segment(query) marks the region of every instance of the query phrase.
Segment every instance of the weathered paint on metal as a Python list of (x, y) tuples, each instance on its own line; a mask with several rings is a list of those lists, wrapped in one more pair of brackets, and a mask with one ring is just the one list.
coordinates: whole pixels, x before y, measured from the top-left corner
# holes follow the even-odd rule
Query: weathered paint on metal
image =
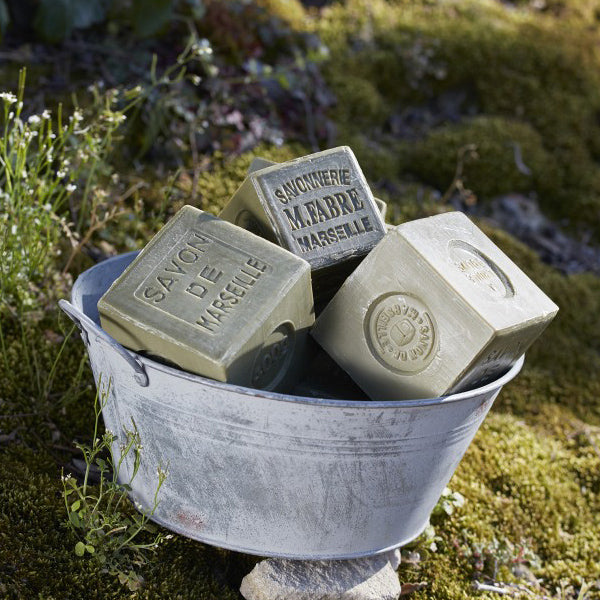
[[(352, 401), (296, 397), (221, 383), (181, 371), (123, 349), (100, 329), (96, 301), (136, 254), (132, 253), (102, 262), (80, 276), (72, 290), (72, 305), (61, 301), (87, 334), (89, 355), (96, 381), (111, 382), (108, 401), (103, 413), (106, 427), (121, 436), (134, 419), (144, 447), (141, 468), (133, 482), (132, 498), (146, 508), (151, 506), (158, 479), (157, 466), (168, 466), (168, 476), (162, 488), (154, 520), (172, 530), (202, 542), (247, 553), (301, 559), (338, 559), (373, 555), (406, 544), (422, 532), (433, 509), (502, 386), (519, 373), (523, 358), (499, 380), (478, 389), (442, 398), (401, 401)], [(124, 352), (144, 369), (149, 382), (145, 388), (136, 380), (136, 372)]]

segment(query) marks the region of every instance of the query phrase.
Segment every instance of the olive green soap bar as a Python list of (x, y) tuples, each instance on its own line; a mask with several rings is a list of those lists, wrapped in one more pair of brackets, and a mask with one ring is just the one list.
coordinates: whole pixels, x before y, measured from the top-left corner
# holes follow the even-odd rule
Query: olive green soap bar
[(102, 326), (115, 339), (130, 349), (150, 354), (189, 371), (218, 380), (256, 388), (286, 390), (295, 383), (306, 346), (308, 330), (314, 321), (310, 268), (307, 262), (269, 242), (233, 225), (187, 205), (167, 223), (97, 303)]
[(245, 180), (219, 215), (222, 218), (256, 233), (276, 243), (309, 262), (312, 270), (326, 269), (336, 264), (367, 254), (385, 234), (385, 227), (380, 212), (353, 153), (348, 147), (338, 147), (282, 163), (264, 167), (264, 158), (257, 161)]
[(311, 334), (328, 353), (373, 400), (413, 399), (435, 397), (476, 387), (495, 378), (508, 369), (529, 347), (556, 315), (558, 308), (495, 244), (462, 213), (452, 212), (407, 223), (390, 230), (347, 280), (316, 321)]
[[(262, 157), (254, 157), (248, 169), (248, 174), (254, 173), (254, 172), (264, 168), (278, 164), (274, 161), (269, 160)], [(384, 201), (374, 196), (374, 201), (380, 213), (382, 220), (385, 221), (387, 210), (387, 203)]]

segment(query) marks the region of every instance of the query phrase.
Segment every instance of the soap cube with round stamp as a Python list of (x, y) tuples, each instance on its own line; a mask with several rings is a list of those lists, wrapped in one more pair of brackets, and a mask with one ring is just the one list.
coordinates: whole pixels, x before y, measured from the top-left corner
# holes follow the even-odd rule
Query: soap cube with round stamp
[(311, 334), (372, 399), (391, 400), (436, 397), (476, 387), (492, 380), (508, 369), (530, 346), (556, 315), (559, 307), (463, 213), (452, 212), (400, 225), (389, 231), (348, 279), (316, 321)]
[(194, 373), (218, 380), (261, 389), (287, 391), (295, 384), (305, 360), (308, 330), (315, 320), (308, 262), (241, 228), (186, 205), (158, 233), (98, 302), (102, 327), (114, 338), (128, 348)]

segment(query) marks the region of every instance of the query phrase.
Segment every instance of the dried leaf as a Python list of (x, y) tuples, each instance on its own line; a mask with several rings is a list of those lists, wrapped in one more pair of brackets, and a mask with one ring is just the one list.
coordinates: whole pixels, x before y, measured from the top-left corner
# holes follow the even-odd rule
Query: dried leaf
[(405, 596), (420, 590), (428, 586), (427, 582), (418, 582), (414, 583), (402, 583), (401, 588), (400, 596)]

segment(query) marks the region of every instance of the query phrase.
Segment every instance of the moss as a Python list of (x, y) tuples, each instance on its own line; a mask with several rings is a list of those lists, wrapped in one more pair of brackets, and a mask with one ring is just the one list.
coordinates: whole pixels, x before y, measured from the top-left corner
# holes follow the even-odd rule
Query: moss
[[(227, 159), (221, 154), (215, 154), (212, 169), (201, 174), (198, 182), (199, 200), (196, 205), (201, 209), (217, 215), (245, 178), (252, 159), (257, 156), (277, 162), (283, 162), (310, 152), (300, 146), (289, 145), (281, 147), (262, 145), (255, 148), (253, 152), (249, 152), (232, 159)], [(178, 208), (187, 201), (185, 199), (173, 208)]]
[(52, 476), (45, 474), (47, 457), (42, 454), (36, 454), (21, 447), (4, 452), (0, 461), (0, 587), (2, 598), (53, 598), (64, 600), (119, 598), (127, 597), (140, 599), (163, 598), (205, 600), (237, 600), (239, 596), (237, 592), (239, 573), (235, 565), (241, 561), (236, 554), (208, 547), (202, 544), (175, 537), (158, 550), (154, 560), (141, 570), (145, 580), (143, 588), (137, 593), (128, 593), (115, 576), (104, 572), (99, 564), (91, 557), (79, 558), (74, 553), (75, 538), (63, 525), (66, 515), (62, 495), (62, 487), (57, 472)]
[(119, 587), (108, 578), (100, 576), (102, 583), (102, 594), (98, 586), (90, 586), (89, 582), (100, 575), (89, 561), (76, 561), (73, 549), (75, 541), (69, 537), (62, 525), (65, 515), (60, 496), (60, 478), (39, 473), (45, 467), (26, 449), (20, 448), (17, 456), (3, 454), (0, 465), (0, 561), (2, 572), (3, 598), (31, 598), (40, 596), (46, 598), (118, 598)]
[(89, 435), (89, 423), (93, 421), (93, 381), (84, 348), (74, 326), (56, 307), (47, 310), (43, 319), (30, 321), (27, 317), (3, 319), (0, 328), (5, 350), (0, 356), (0, 403), (2, 407), (0, 418), (0, 429), (7, 433), (15, 432), (20, 441), (32, 447), (41, 448), (53, 444), (67, 446), (75, 439)]
[(347, 73), (333, 72), (331, 76), (330, 84), (335, 88), (338, 101), (332, 116), (340, 123), (352, 123), (354, 128), (367, 126), (372, 129), (381, 125), (390, 111), (383, 97), (372, 82), (367, 79)]
[[(537, 575), (554, 580), (579, 577), (594, 579), (600, 576), (600, 565), (590, 569), (600, 538), (600, 495), (589, 489), (582, 491), (581, 464), (590, 461), (590, 444), (574, 447), (567, 436), (573, 431), (572, 421), (565, 419), (570, 411), (561, 410), (553, 413), (562, 416), (563, 427), (553, 435), (508, 414), (492, 413), (485, 422), (451, 484), (466, 497), (465, 510), (452, 525), (455, 535), (472, 544), (477, 540), (490, 540), (499, 534), (517, 544), (523, 542), (539, 557), (541, 563)], [(596, 455), (592, 460), (598, 466), (599, 460)]]
[[(426, 138), (415, 145), (407, 167), (425, 181), (431, 182), (441, 190), (448, 188), (454, 176), (457, 166), (459, 151), (469, 145), (475, 145), (478, 158), (469, 158), (469, 153), (465, 157), (463, 168), (463, 180), (466, 186), (486, 198), (509, 192), (552, 191), (558, 184), (557, 167), (555, 159), (544, 147), (541, 136), (528, 124), (499, 117), (477, 117), (458, 124), (435, 129)], [(516, 163), (515, 156), (522, 156), (522, 162), (532, 173), (523, 173), (523, 166)]]
[(307, 17), (302, 3), (298, 0), (257, 0), (257, 4), (265, 8), (270, 14), (279, 18), (288, 23), (291, 27), (297, 31), (304, 31), (307, 27)]
[[(431, 132), (421, 144), (407, 143), (408, 163), (399, 162), (399, 170), (408, 168), (426, 183), (444, 189), (451, 179), (456, 160), (455, 147), (474, 134), (482, 145), (481, 177), (476, 166), (471, 168), (472, 190), (481, 198), (504, 188), (502, 175), (509, 174), (507, 183), (536, 191), (543, 205), (578, 225), (592, 227), (599, 236), (600, 192), (600, 172), (597, 162), (600, 152), (600, 125), (596, 117), (600, 110), (600, 56), (597, 50), (596, 8), (590, 2), (582, 13), (576, 10), (567, 28), (556, 11), (510, 10), (501, 2), (454, 2), (434, 3), (408, 0), (395, 2), (350, 0), (344, 4), (333, 4), (314, 25), (330, 46), (333, 54), (326, 71), (329, 82), (349, 106), (359, 106), (367, 85), (354, 88), (343, 81), (348, 73), (369, 83), (375, 91), (378, 105), (388, 109), (387, 119), (411, 110), (421, 115), (423, 122), (415, 133)], [(517, 172), (513, 153), (507, 142), (522, 144), (523, 162), (535, 171), (531, 179)], [(339, 111), (340, 129), (344, 137), (360, 133), (361, 122), (354, 123), (350, 114)], [(384, 128), (380, 134), (383, 142), (396, 136)], [(386, 122), (386, 116), (377, 112), (377, 123)], [(575, 2), (562, 2), (564, 6), (580, 5)], [(449, 128), (447, 122), (464, 121)]]
[[(464, 495), (465, 504), (455, 510), (451, 517), (433, 518), (437, 535), (437, 553), (420, 547), (425, 560), (420, 565), (401, 567), (400, 578), (404, 581), (426, 580), (430, 584), (426, 590), (418, 593), (415, 597), (455, 600), (472, 597), (472, 579), (489, 575), (496, 581), (526, 583), (512, 570), (515, 565), (526, 564), (536, 577), (542, 578), (546, 593), (552, 593), (561, 580), (574, 582), (578, 586), (583, 581), (592, 582), (600, 576), (600, 567), (595, 558), (600, 538), (600, 496), (597, 491), (599, 458), (593, 447), (593, 441), (572, 437), (577, 425), (568, 409), (551, 407), (532, 422), (526, 422), (514, 416), (493, 411), (486, 419), (450, 483), (452, 489)], [(590, 598), (600, 598), (600, 593), (591, 593)], [(553, 424), (551, 432), (547, 421)]]

